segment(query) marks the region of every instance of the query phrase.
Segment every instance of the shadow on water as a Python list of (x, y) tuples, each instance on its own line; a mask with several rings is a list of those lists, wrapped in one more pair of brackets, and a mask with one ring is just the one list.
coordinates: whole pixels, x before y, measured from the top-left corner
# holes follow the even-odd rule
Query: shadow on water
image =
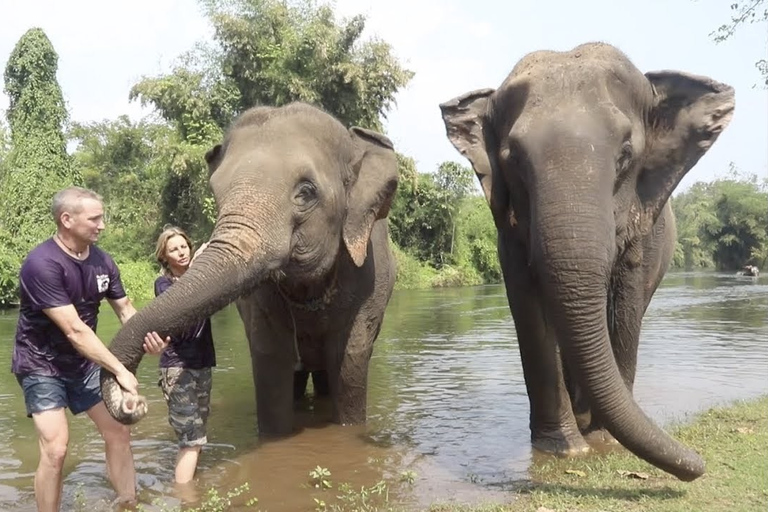
[[(150, 415), (134, 427), (134, 450), (142, 503), (164, 496), (170, 505), (199, 498), (209, 486), (224, 492), (248, 481), (250, 488), (243, 497), (258, 497), (260, 507), (272, 511), (314, 510), (313, 498), (326, 499), (334, 494), (311, 486), (309, 472), (318, 466), (329, 469), (331, 483), (350, 482), (356, 489), (383, 479), (392, 482), (392, 498), (417, 508), (433, 502), (506, 500), (510, 491), (524, 489), (530, 465), (536, 463), (529, 442), (527, 399), (513, 325), (502, 286), (395, 292), (370, 365), (367, 425), (346, 427), (327, 424), (327, 404), (308, 399), (299, 406), (300, 429), (293, 437), (259, 442), (255, 425), (255, 407), (248, 349), (236, 309), (230, 305), (212, 318), (219, 365), (215, 370), (208, 445), (201, 456), (198, 485), (175, 489), (171, 483), (177, 448), (157, 382), (157, 359), (147, 356), (139, 370), (139, 380), (150, 405)], [(737, 398), (747, 398), (768, 392), (765, 370), (768, 365), (768, 278), (754, 279), (716, 273), (681, 273), (670, 273), (654, 297), (644, 321), (635, 394), (640, 405), (654, 420), (665, 423)], [(32, 482), (37, 460), (37, 444), (32, 422), (25, 417), (21, 393), (13, 376), (6, 370), (0, 376), (0, 510), (34, 510)], [(65, 470), (65, 510), (72, 510), (78, 499), (86, 501), (90, 510), (106, 509), (114, 495), (105, 476), (103, 446), (92, 424), (85, 417), (72, 419), (70, 448)], [(0, 313), (0, 359), (9, 362), (16, 320), (16, 311)], [(109, 341), (117, 329), (117, 321), (106, 306), (100, 318), (100, 334)], [(560, 492), (615, 495), (616, 490), (572, 488)], [(397, 484), (405, 470), (416, 473), (413, 486)], [(632, 491), (626, 491), (625, 500), (640, 499)]]

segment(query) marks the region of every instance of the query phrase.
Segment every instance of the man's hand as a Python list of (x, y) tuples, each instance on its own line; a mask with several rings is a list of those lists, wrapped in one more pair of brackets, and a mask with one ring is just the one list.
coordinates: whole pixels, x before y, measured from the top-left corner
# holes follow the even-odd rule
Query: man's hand
[(143, 347), (145, 352), (154, 355), (160, 355), (170, 342), (171, 337), (167, 337), (165, 341), (154, 331), (145, 335)]
[(138, 382), (134, 374), (133, 374), (124, 367), (123, 370), (116, 374), (116, 379), (122, 388), (126, 390), (129, 394), (138, 395)]

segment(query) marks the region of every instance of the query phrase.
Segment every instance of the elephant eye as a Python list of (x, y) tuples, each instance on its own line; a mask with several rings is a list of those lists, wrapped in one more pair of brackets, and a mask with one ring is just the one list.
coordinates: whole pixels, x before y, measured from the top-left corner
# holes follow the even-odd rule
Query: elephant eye
[(632, 145), (630, 141), (625, 141), (622, 145), (620, 153), (617, 161), (616, 168), (618, 174), (627, 170), (629, 166), (633, 156), (633, 150)]
[(298, 185), (294, 199), (295, 203), (300, 206), (307, 206), (317, 200), (317, 188), (312, 182), (304, 181)]

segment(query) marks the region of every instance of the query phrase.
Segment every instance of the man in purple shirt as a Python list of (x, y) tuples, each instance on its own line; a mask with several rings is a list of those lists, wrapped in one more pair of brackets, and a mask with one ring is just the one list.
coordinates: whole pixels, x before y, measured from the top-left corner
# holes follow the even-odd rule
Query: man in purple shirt
[[(138, 380), (115, 357), (95, 334), (100, 303), (105, 297), (123, 324), (136, 312), (123, 288), (118, 268), (110, 256), (94, 245), (104, 227), (102, 198), (92, 191), (78, 187), (72, 187), (59, 191), (53, 198), (52, 211), (57, 227), (55, 235), (34, 248), (25, 258), (20, 271), (20, 309), (11, 369), (23, 389), (27, 413), (33, 420), (39, 438), (40, 458), (34, 482), (38, 511), (59, 511), (63, 478), (62, 471), (68, 443), (68, 422), (64, 411), (67, 406), (74, 415), (84, 412), (91, 418), (105, 441), (107, 472), (121, 502), (135, 502), (135, 471), (130, 444), (130, 429), (112, 418), (101, 399), (98, 368), (102, 367), (113, 373), (122, 387), (137, 395)], [(165, 347), (165, 342), (155, 333), (151, 333), (144, 348), (148, 353), (159, 354)]]

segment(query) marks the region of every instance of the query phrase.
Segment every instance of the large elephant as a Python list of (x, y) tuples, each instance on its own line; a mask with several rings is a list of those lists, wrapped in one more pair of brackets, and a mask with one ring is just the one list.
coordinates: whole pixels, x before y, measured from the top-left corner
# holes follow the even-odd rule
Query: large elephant
[[(235, 300), (249, 341), (256, 394), (259, 434), (286, 435), (293, 430), (294, 369), (326, 372), (335, 423), (350, 424), (365, 422), (368, 364), (395, 281), (395, 262), (389, 246), (387, 216), (398, 182), (396, 157), (391, 141), (379, 133), (357, 127), (348, 130), (332, 116), (310, 105), (295, 103), (279, 108), (257, 106), (243, 113), (229, 129), (221, 144), (216, 145), (205, 156), (210, 172), (210, 183), (218, 209), (218, 218), (207, 247), (180, 280), (133, 316), (115, 336), (109, 349), (134, 373), (142, 357), (143, 333), (155, 331), (164, 336), (208, 316)], [(111, 414), (124, 424), (134, 423), (146, 414), (146, 403), (128, 399), (110, 372), (102, 371), (101, 384), (105, 402)]]
[(471, 162), (489, 204), (498, 232), (498, 253), (517, 334), (530, 406), (530, 426), (533, 447), (562, 455), (589, 449), (584, 436), (591, 431), (607, 436), (605, 429), (636, 455), (688, 482), (703, 474), (706, 465), (698, 455), (670, 437), (644, 414), (632, 397), (641, 322), (646, 309), (671, 260), (676, 236), (674, 220), (668, 200), (675, 187), (729, 124), (734, 110), (734, 89), (705, 77), (669, 71), (642, 74), (623, 53), (608, 44), (588, 43), (567, 52), (541, 51), (526, 55), (498, 88), (472, 91), (440, 105), (449, 141)]

